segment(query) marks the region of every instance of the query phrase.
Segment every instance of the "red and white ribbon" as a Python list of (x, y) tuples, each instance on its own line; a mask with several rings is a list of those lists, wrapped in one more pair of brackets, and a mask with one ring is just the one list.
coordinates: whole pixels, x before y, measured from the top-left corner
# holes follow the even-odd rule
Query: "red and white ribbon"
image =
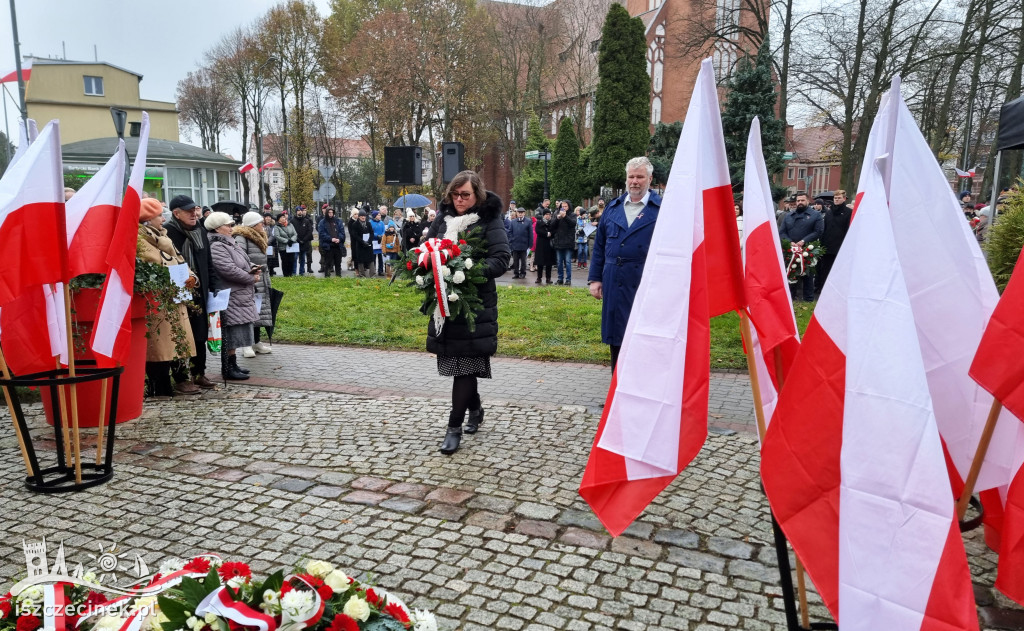
[(797, 261), (799, 264), (799, 275), (805, 275), (804, 260), (804, 249), (796, 243), (792, 243), (790, 247), (790, 251), (792, 255), (787, 266), (786, 271), (788, 276), (790, 271), (796, 267)]
[(255, 627), (261, 631), (275, 631), (277, 627), (276, 622), (273, 617), (253, 609), (244, 603), (235, 601), (228, 590), (222, 586), (207, 595), (195, 611), (195, 616), (200, 619), (208, 613), (212, 613), (217, 616), (234, 622), (242, 626)]
[(67, 605), (65, 591), (63, 583), (58, 583), (54, 585), (47, 585), (43, 586), (44, 603), (43, 604), (43, 627), (44, 631), (65, 631), (66, 627)]

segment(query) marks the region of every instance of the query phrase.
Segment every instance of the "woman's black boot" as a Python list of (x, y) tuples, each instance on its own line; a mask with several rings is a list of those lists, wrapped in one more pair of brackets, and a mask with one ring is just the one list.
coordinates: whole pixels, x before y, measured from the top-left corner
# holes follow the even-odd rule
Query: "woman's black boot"
[(479, 395), (475, 395), (471, 404), (471, 409), (468, 410), (468, 414), (464, 430), (466, 434), (475, 434), (478, 430), (484, 418), (484, 411), (482, 407)]
[(446, 433), (440, 449), (441, 454), (449, 455), (458, 450), (461, 440), (463, 430), (461, 418), (456, 418), (455, 413), (451, 412), (449, 416), (449, 421)]
[(237, 357), (234, 355), (227, 355), (227, 371), (223, 375), (225, 379), (234, 380), (245, 380), (249, 379), (249, 375), (240, 370), (237, 363)]

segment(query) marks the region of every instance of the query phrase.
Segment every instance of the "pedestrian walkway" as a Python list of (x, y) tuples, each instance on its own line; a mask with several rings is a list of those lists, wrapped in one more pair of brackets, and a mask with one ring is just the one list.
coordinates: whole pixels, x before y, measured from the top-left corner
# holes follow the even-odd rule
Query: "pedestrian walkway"
[[(452, 379), (438, 376), (434, 355), (424, 352), (387, 351), (363, 348), (274, 344), (273, 354), (238, 361), (252, 372), (249, 384), (378, 396), (412, 396), (444, 398), (449, 395)], [(481, 396), (491, 402), (529, 403), (548, 408), (570, 405), (582, 406), (592, 413), (598, 414), (605, 401), (610, 381), (610, 367), (591, 364), (552, 362), (496, 357), (492, 359), (492, 379), (479, 381)], [(708, 424), (715, 428), (756, 433), (749, 379), (744, 374), (714, 373), (711, 379)], [(219, 379), (219, 375), (210, 374), (211, 379)]]

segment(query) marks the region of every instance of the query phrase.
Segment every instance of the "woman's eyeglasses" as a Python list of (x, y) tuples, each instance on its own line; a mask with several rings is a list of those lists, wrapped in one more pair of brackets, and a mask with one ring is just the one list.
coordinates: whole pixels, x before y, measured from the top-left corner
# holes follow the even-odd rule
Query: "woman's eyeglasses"
[(455, 191), (451, 193), (453, 198), (459, 198), (464, 200), (468, 199), (475, 194), (472, 192), (465, 192)]

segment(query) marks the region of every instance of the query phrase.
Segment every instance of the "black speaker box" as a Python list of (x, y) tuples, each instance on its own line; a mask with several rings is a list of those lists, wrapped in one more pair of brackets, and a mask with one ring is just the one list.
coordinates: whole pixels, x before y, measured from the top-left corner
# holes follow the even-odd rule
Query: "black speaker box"
[(384, 147), (384, 156), (385, 183), (389, 185), (422, 185), (422, 149), (417, 146), (401, 146), (397, 147)]
[(465, 169), (464, 158), (464, 145), (460, 142), (443, 142), (442, 147), (443, 181), (446, 184), (452, 181), (457, 174)]

